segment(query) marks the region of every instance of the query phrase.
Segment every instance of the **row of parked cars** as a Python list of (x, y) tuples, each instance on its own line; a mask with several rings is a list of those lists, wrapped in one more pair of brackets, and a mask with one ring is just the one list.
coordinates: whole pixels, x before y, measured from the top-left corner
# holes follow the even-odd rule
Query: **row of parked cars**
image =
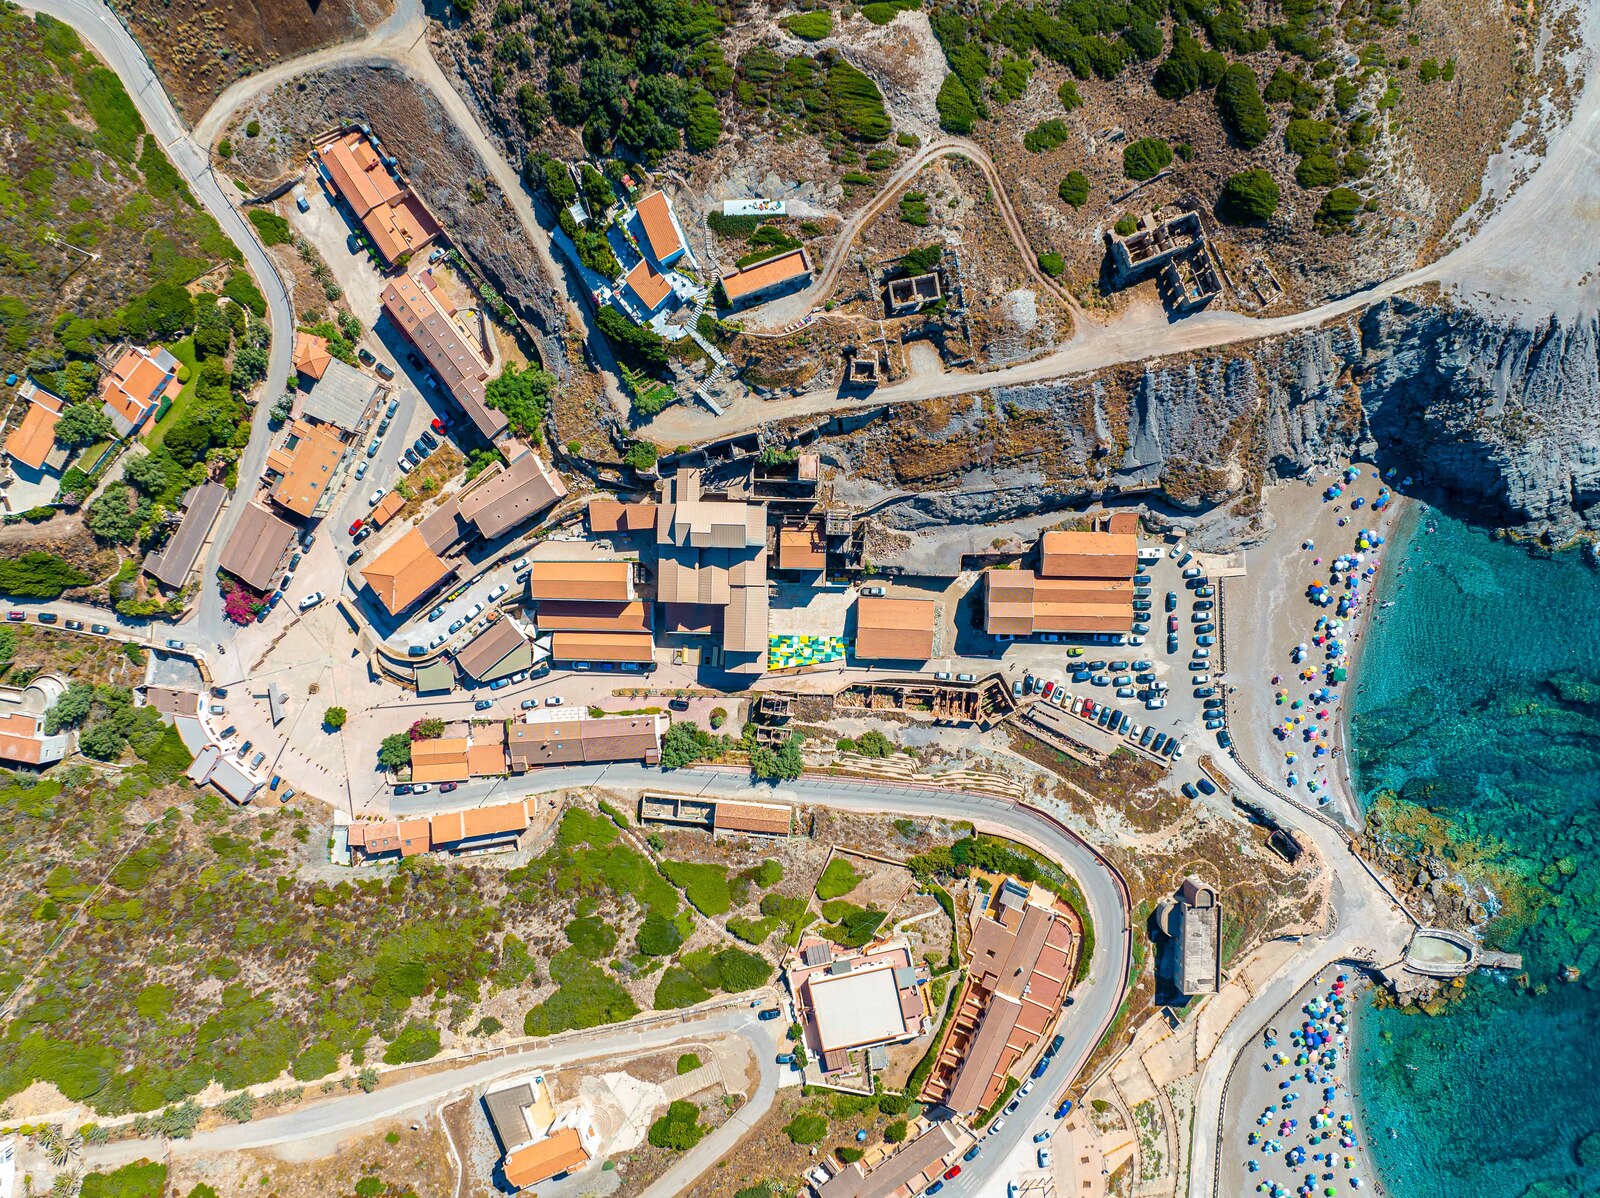
[[(37, 613), (36, 622), (47, 625), (54, 625), (58, 623), (59, 618), (57, 613), (45, 611)], [(7, 621), (12, 622), (24, 622), (28, 618), (25, 611), (13, 609), (7, 612)], [(88, 630), (96, 635), (109, 636), (112, 630), (104, 624), (95, 623), (90, 625)], [(64, 623), (65, 629), (82, 632), (85, 628), (84, 622), (74, 619), (67, 619)]]

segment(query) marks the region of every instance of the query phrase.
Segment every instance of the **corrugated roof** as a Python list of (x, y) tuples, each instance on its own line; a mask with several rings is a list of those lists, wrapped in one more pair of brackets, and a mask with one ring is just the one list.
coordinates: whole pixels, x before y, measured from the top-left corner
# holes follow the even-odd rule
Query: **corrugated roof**
[[(500, 675), (494, 668), (516, 650), (526, 647), (526, 643), (515, 623), (507, 617), (496, 621), (454, 652), (456, 663), (464, 673), (480, 682), (494, 681)], [(515, 668), (506, 672), (515, 673)]]
[(858, 658), (873, 660), (926, 660), (932, 656), (936, 607), (934, 600), (864, 597), (857, 599), (857, 622), (855, 654)]
[(540, 631), (648, 632), (650, 627), (646, 603), (636, 600), (628, 603), (608, 603), (577, 601), (543, 601), (539, 604), (537, 622)]
[(657, 716), (607, 717), (511, 724), (508, 737), (508, 751), (513, 771), (522, 772), (539, 766), (651, 759), (659, 749), (658, 731), (659, 723)]
[(1119, 533), (1057, 530), (1045, 533), (1041, 539), (1041, 575), (1050, 578), (1084, 578), (1107, 579), (1130, 578), (1137, 568), (1137, 537), (1130, 533)]
[(826, 567), (826, 541), (820, 523), (809, 522), (797, 528), (783, 528), (778, 531), (777, 560), (778, 568), (786, 570), (820, 570)]
[(380, 386), (377, 380), (344, 362), (334, 359), (329, 362), (317, 383), (310, 389), (302, 403), (302, 412), (305, 417), (337, 426), (347, 431), (353, 431), (360, 425), (361, 417), (376, 399)]
[(417, 530), (413, 528), (377, 557), (362, 573), (362, 577), (391, 614), (401, 613), (453, 572), (430, 548)]
[(186, 493), (183, 500), (185, 510), (178, 527), (161, 551), (147, 555), (143, 563), (143, 569), (169, 588), (177, 589), (183, 585), (196, 562), (218, 514), (228, 496), (228, 490), (220, 484), (208, 481)]
[(804, 247), (771, 257), (721, 277), (721, 283), (731, 305), (765, 290), (807, 275), (811, 269)]
[(454, 325), (432, 294), (409, 275), (402, 274), (389, 282), (382, 294), (383, 310), (420, 351), (484, 436), (491, 441), (507, 429), (506, 417), (486, 404), (486, 382), (488, 367), (474, 347), (460, 336)]

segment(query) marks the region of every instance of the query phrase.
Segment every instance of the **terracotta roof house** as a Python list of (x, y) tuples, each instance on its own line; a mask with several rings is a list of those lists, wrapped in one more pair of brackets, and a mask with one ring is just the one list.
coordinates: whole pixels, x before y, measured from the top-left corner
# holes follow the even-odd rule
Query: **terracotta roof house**
[(855, 657), (867, 660), (924, 661), (933, 656), (936, 604), (933, 600), (884, 598), (862, 596), (856, 602), (856, 626)]
[(1028, 571), (991, 568), (983, 571), (985, 590), (985, 630), (992, 635), (1030, 636), (1040, 632), (1074, 633), (1127, 632), (1133, 621), (1131, 574), (1123, 579), (1082, 578), (1048, 578)]
[(425, 854), (431, 847), (429, 821), (425, 818), (410, 819), (377, 823), (359, 821), (348, 826), (348, 845), (357, 864), (392, 854), (405, 858)]
[(650, 622), (646, 604), (641, 600), (622, 603), (575, 601), (542, 601), (539, 605), (537, 623), (540, 632), (581, 632), (650, 633)]
[(313, 380), (320, 380), (333, 360), (327, 341), (324, 337), (301, 330), (296, 330), (293, 363), (296, 372)]
[(30, 383), (25, 384), (20, 392), (29, 404), (23, 419), (8, 435), (4, 448), (15, 468), (23, 467), (26, 474), (35, 478), (44, 471), (47, 459), (55, 445), (55, 431), (65, 402), (51, 393)]
[(923, 1193), (937, 1181), (952, 1160), (971, 1140), (971, 1134), (959, 1131), (952, 1120), (938, 1123), (869, 1170), (859, 1161), (847, 1165), (816, 1189), (821, 1198), (906, 1198)]
[(808, 280), (812, 269), (806, 250), (802, 247), (766, 259), (722, 276), (721, 283), (731, 309), (735, 309), (775, 297), (781, 291), (792, 289)]
[(319, 514), (328, 500), (334, 471), (345, 451), (345, 444), (333, 427), (296, 420), (291, 423), (284, 444), (267, 455), (267, 470), (279, 475), (270, 492), (271, 500), (304, 519)]
[(639, 302), (646, 315), (654, 314), (674, 292), (670, 283), (647, 259), (641, 259), (637, 265), (625, 275), (625, 282)]
[(623, 503), (613, 499), (596, 497), (589, 500), (586, 512), (590, 535), (606, 535), (619, 533), (654, 532), (658, 509), (653, 503)]
[(48, 736), (43, 733), (43, 716), (18, 710), (0, 717), (0, 760), (28, 765), (43, 766), (62, 760), (70, 748), (70, 735), (64, 732)]
[(1139, 529), (1139, 514), (1134, 511), (1119, 511), (1111, 514), (1107, 523), (1107, 530), (1112, 534), (1136, 535)]
[(788, 571), (808, 572), (823, 571), (826, 566), (826, 542), (821, 525), (818, 521), (809, 521), (798, 527), (781, 528), (777, 535), (777, 568)]
[(362, 576), (380, 602), (392, 614), (400, 614), (454, 573), (428, 546), (418, 531), (412, 528), (361, 571)]
[(659, 759), (660, 716), (648, 715), (512, 723), (508, 732), (507, 748), (512, 772), (519, 773), (541, 766), (639, 760), (652, 765)]
[(375, 528), (381, 528), (405, 507), (406, 499), (398, 490), (389, 490), (367, 516), (367, 522)]
[(229, 491), (220, 484), (209, 481), (187, 491), (180, 501), (183, 513), (178, 526), (161, 549), (150, 552), (143, 561), (143, 569), (163, 585), (174, 590), (182, 587), (193, 569), (218, 515), (227, 499)]
[(413, 741), (411, 748), (411, 775), (414, 782), (460, 782), (468, 780), (468, 739), (464, 737), (441, 737)]
[(175, 400), (183, 388), (177, 377), (180, 364), (166, 349), (158, 346), (152, 350), (144, 347), (130, 347), (107, 375), (102, 388), (102, 407), (119, 435), (125, 437), (137, 432), (164, 398)]
[(477, 777), (505, 775), (508, 771), (506, 752), (507, 730), (504, 723), (494, 722), (475, 725), (468, 753), (468, 765), (471, 776)]
[(274, 586), (277, 568), (287, 553), (295, 537), (295, 529), (260, 503), (253, 501), (245, 504), (240, 518), (223, 549), (219, 562), (220, 567), (258, 591), (268, 591)]
[(532, 650), (516, 623), (509, 618), (502, 618), (492, 623), (454, 652), (455, 662), (462, 673), (483, 685), (530, 668), (532, 664)]
[(751, 802), (730, 800), (717, 800), (713, 815), (713, 830), (719, 832), (735, 832), (761, 835), (788, 836), (792, 830), (793, 810), (788, 804)]
[(567, 663), (634, 663), (642, 667), (654, 665), (654, 644), (650, 633), (563, 631), (552, 635), (551, 654), (552, 661)]
[(390, 173), (374, 147), (365, 135), (359, 132), (351, 132), (319, 148), (317, 156), (336, 190), (359, 219), (380, 205), (389, 204), (402, 195), (405, 188)]
[(407, 256), (431, 244), (441, 233), (441, 227), (419, 198), (408, 189), (404, 194), (391, 203), (374, 209), (362, 219), (362, 224), (382, 258), (388, 263), (398, 264)]
[(475, 526), (480, 536), (487, 540), (493, 540), (548, 509), (567, 494), (567, 488), (558, 474), (548, 468), (538, 454), (530, 450), (525, 450), (508, 465), (484, 473), (458, 499), (460, 518)]
[(1041, 539), (1041, 558), (1040, 575), (1049, 578), (1110, 579), (1130, 579), (1137, 569), (1137, 537), (1131, 533), (1122, 533), (1057, 530), (1044, 533)]
[(461, 336), (430, 285), (424, 286), (414, 277), (403, 274), (389, 281), (382, 293), (382, 307), (389, 318), (418, 349), (485, 438), (492, 441), (506, 430), (507, 422), (503, 414), (485, 403), (488, 368), (477, 349)]
[(651, 255), (661, 267), (668, 267), (684, 253), (685, 244), (674, 213), (666, 196), (659, 189), (641, 198), (637, 205), (638, 221), (643, 228)]
[(546, 1138), (534, 1141), (511, 1152), (503, 1161), (503, 1173), (508, 1184), (518, 1190), (582, 1168), (589, 1162), (590, 1156), (577, 1129), (568, 1127), (556, 1131)]
[(525, 801), (507, 803), (432, 816), (430, 822), (430, 835), (435, 848), (453, 852), (472, 852), (518, 844), (530, 821)]
[(532, 562), (528, 585), (530, 597), (538, 600), (553, 599), (620, 603), (632, 601), (635, 597), (633, 585), (633, 564), (625, 561), (541, 561)]

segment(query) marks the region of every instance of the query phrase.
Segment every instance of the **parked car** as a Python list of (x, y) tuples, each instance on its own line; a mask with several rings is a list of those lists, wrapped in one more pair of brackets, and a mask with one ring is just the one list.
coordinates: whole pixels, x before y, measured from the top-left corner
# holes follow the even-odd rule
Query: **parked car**
[(506, 594), (509, 588), (507, 584), (501, 583), (491, 590), (487, 596), (487, 601), (492, 602)]
[(325, 596), (323, 592), (319, 591), (314, 591), (306, 596), (299, 602), (298, 606), (301, 611), (306, 611), (320, 603), (324, 600)]
[(511, 679), (509, 677), (499, 679), (490, 684), (490, 690), (501, 690), (511, 685)]
[(885, 587), (873, 585), (861, 587), (861, 595), (868, 597), (883, 597), (886, 593)]
[(473, 605), (465, 614), (464, 619), (469, 620), (474, 619), (484, 611), (484, 605), (480, 602)]
[(82, 622), (74, 619), (69, 619), (65, 621), (65, 629), (80, 631), (84, 628)]
[(1116, 693), (1119, 698), (1134, 698), (1136, 694), (1135, 689), (1131, 686), (1123, 686), (1116, 689)]
[(1192, 650), (1192, 656), (1198, 658), (1209, 658), (1210, 654), (1210, 649), (1205, 647), (1197, 647)]
[[(1193, 554), (1188, 552), (1183, 552), (1177, 563), (1180, 568), (1186, 567), (1193, 559)], [(1200, 572), (1197, 566), (1194, 573), (1197, 574)]]
[(1192, 675), (1192, 685), (1201, 686), (1207, 685), (1210, 681), (1209, 673), (1198, 673)]
[(776, 1054), (775, 1061), (780, 1064), (794, 1065), (795, 1061), (794, 1054), (790, 1053)]
[(58, 617), (56, 613), (52, 612), (40, 612), (37, 616), (38, 623), (48, 624), (52, 625), (57, 623)]
[(1198, 567), (1190, 567), (1183, 570), (1182, 577), (1187, 580), (1199, 578), (1203, 571)]
[(1158, 754), (1162, 752), (1169, 739), (1166, 733), (1158, 733), (1155, 738), (1151, 746), (1152, 751)]
[(1152, 608), (1151, 602), (1147, 599), (1136, 599), (1132, 601), (1132, 607), (1135, 612), (1149, 612)]
[(181, 650), (185, 648), (185, 643), (182, 639), (168, 638), (165, 643), (167, 648), (174, 650)]
[(677, 711), (687, 711), (690, 707), (690, 701), (682, 697), (670, 700), (668, 705), (670, 709)]
[(995, 1120), (990, 1126), (987, 1133), (990, 1136), (996, 1135), (1001, 1131), (1005, 1124), (1005, 1119), (1003, 1117)]
[(432, 622), (443, 616), (445, 608), (442, 604), (437, 606), (428, 613), (427, 621)]
[(1166, 593), (1165, 602), (1165, 610), (1169, 612), (1175, 611), (1177, 606), (1177, 596), (1175, 592), (1171, 591)]
[(1184, 782), (1180, 788), (1185, 797), (1194, 800), (1198, 798), (1199, 793), (1196, 788), (1192, 783)]
[(1036, 1134), (1033, 1138), (1033, 1143), (1043, 1143), (1051, 1138), (1051, 1131), (1047, 1129)]
[(445, 782), (440, 784), (439, 789), (440, 793), (448, 793), (457, 789), (459, 784), (455, 782)]
[(1205, 700), (1203, 706), (1208, 709), (1222, 709), (1225, 705), (1225, 701), (1220, 698), (1211, 698)]
[(975, 675), (968, 673), (959, 673), (955, 676), (957, 681), (965, 683), (970, 683), (975, 681)]
[(365, 527), (365, 520), (358, 518), (352, 522), (348, 529), (348, 534), (353, 537), (357, 534)]
[(963, 1160), (969, 1163), (977, 1158), (981, 1151), (981, 1143), (975, 1145), (963, 1154)]
[[(399, 405), (398, 400), (391, 400), (386, 409), (385, 416), (386, 419), (391, 419), (397, 414)], [(422, 364), (415, 354), (413, 353), (408, 355), (413, 364), (420, 368)]]
[(1109, 669), (1115, 673), (1122, 673), (1130, 670), (1130, 663), (1124, 659), (1110, 662)]
[(19, 622), (26, 620), (26, 612), (19, 610), (10, 610), (7, 614), (7, 619), (12, 622)]
[(1194, 697), (1199, 698), (1208, 698), (1215, 694), (1215, 688), (1211, 686), (1201, 686), (1194, 689)]
[(427, 793), (431, 791), (432, 787), (430, 783), (415, 783), (413, 786), (413, 793)]
[[(1207, 635), (1215, 633), (1215, 624), (1207, 622), (1196, 625), (1194, 631), (1198, 634)], [(1204, 644), (1210, 642), (1200, 642)]]
[(519, 573), (529, 566), (529, 560), (526, 556), (511, 564), (511, 568), (514, 573)]
[(1202, 585), (1196, 588), (1195, 595), (1199, 598), (1210, 598), (1215, 592), (1213, 587), (1209, 585)]
[(415, 466), (414, 462), (408, 461), (406, 457), (401, 457), (396, 459), (398, 467), (402, 473), (409, 473)]
[(379, 424), (376, 431), (380, 438), (386, 434), (391, 425), (391, 420), (385, 417)]
[(1176, 634), (1179, 627), (1178, 617), (1175, 615), (1169, 615), (1167, 623), (1167, 630), (1169, 634)]
[(1048, 1147), (1041, 1147), (1037, 1153), (1037, 1160), (1039, 1169), (1046, 1169), (1050, 1166), (1051, 1158), (1051, 1153)]
[(464, 626), (466, 622), (464, 618), (458, 618), (449, 625), (448, 631), (451, 635), (457, 632)]
[(386, 493), (386, 488), (378, 488), (369, 496), (368, 503), (370, 507), (375, 507), (383, 498)]
[(419, 436), (418, 443), (425, 446), (429, 453), (438, 448), (439, 443), (438, 439), (431, 430), (424, 430)]
[(419, 437), (408, 452), (408, 456), (415, 453), (418, 465), (428, 457), (431, 451), (425, 440)]
[(372, 366), (376, 361), (375, 355), (369, 350), (364, 347), (358, 347), (356, 352), (358, 359), (363, 365)]
[(1050, 699), (1055, 689), (1056, 685), (1054, 681), (1050, 681), (1044, 683), (1041, 693), (1042, 697), (1046, 700)]
[(492, 701), (488, 699), (480, 699), (475, 701), (474, 710), (489, 710), (493, 705)]
[(393, 792), (396, 795), (407, 795), (412, 793), (413, 789), (410, 784), (401, 783), (395, 786)]
[(1216, 644), (1216, 638), (1208, 633), (1197, 636), (1197, 644), (1204, 646), (1210, 646)]
[(1059, 1106), (1055, 1112), (1055, 1118), (1059, 1120), (1072, 1111), (1074, 1105), (1071, 1100), (1066, 1100)]
[(1164, 708), (1168, 702), (1165, 698), (1157, 697), (1147, 698), (1145, 704), (1146, 708), (1152, 710), (1156, 710)]
[(358, 463), (352, 475), (356, 481), (362, 480), (365, 476), (367, 472), (369, 463), (364, 460)]
[(1218, 733), (1218, 745), (1224, 749), (1230, 749), (1232, 744), (1231, 735), (1228, 731), (1224, 730)]
[(426, 455), (418, 453), (414, 446), (405, 450), (403, 457), (412, 467), (419, 465), (422, 459)]
[(1203, 793), (1207, 795), (1211, 795), (1216, 793), (1216, 787), (1208, 778), (1201, 776), (1196, 782), (1197, 788)]
[(251, 761), (251, 768), (259, 768), (264, 761), (266, 755), (264, 751), (257, 751)]
[(944, 1180), (951, 1180), (960, 1175), (962, 1171), (962, 1167), (958, 1164), (953, 1166), (947, 1170), (943, 1175)]
[(1194, 607), (1196, 611), (1209, 611), (1215, 607), (1214, 600), (1206, 599), (1200, 599), (1195, 602)]
[(1147, 725), (1139, 739), (1139, 744), (1143, 747), (1148, 747), (1156, 734), (1156, 731), (1153, 725)]
[(395, 374), (394, 369), (380, 361), (375, 363), (373, 367), (380, 377), (386, 380), (390, 380), (394, 378)]
[(446, 433), (447, 425), (442, 419), (436, 417), (431, 420), (431, 427), (434, 432), (442, 436)]
[(370, 536), (373, 531), (371, 527), (363, 525), (357, 532), (353, 534), (353, 543), (359, 544)]
[(90, 631), (97, 635), (105, 636), (110, 634), (110, 628), (102, 624), (91, 624)]
[(1013, 680), (1012, 688), (1012, 692), (1014, 699), (1020, 699), (1027, 688), (1023, 679)]
[(769, 1021), (780, 1018), (782, 1013), (780, 1008), (774, 1007), (761, 1010), (758, 1014), (758, 1019), (762, 1021)]

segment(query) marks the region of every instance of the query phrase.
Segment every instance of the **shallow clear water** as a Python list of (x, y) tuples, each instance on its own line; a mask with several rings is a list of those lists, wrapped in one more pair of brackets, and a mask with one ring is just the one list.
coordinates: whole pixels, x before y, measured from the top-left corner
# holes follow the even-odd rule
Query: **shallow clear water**
[[(1473, 976), (1462, 999), (1434, 1017), (1364, 1006), (1357, 1020), (1356, 1082), (1363, 1125), (1386, 1190), (1397, 1198), (1472, 1195), (1478, 1198), (1546, 1198), (1600, 1194), (1600, 575), (1575, 553), (1545, 561), (1427, 509), (1415, 509), (1392, 543), (1380, 598), (1394, 601), (1367, 633), (1351, 733), (1356, 783), (1365, 805), (1386, 789), (1449, 820), (1464, 850), (1484, 849), (1532, 902), (1496, 920), (1489, 932), (1491, 946), (1523, 954), (1529, 987), (1492, 973)], [(1557, 979), (1564, 963), (1583, 969), (1577, 983)]]

